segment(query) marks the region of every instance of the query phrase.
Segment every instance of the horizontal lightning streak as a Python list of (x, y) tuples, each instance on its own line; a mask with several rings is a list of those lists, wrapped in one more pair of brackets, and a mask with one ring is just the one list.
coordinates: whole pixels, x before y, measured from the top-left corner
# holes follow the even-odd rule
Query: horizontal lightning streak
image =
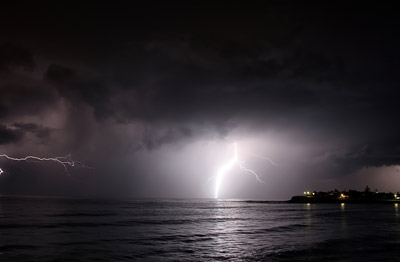
[[(60, 164), (64, 167), (65, 171), (69, 176), (70, 174), (68, 171), (68, 166), (72, 167), (83, 168), (91, 168), (80, 162), (72, 160), (70, 155), (69, 155), (62, 157), (55, 157), (43, 158), (35, 156), (31, 156), (31, 155), (25, 157), (19, 158), (12, 157), (5, 154), (0, 154), (0, 157), (2, 157), (12, 161), (28, 161), (32, 160), (41, 161), (50, 161), (55, 162)], [(0, 167), (0, 175), (4, 172)]]

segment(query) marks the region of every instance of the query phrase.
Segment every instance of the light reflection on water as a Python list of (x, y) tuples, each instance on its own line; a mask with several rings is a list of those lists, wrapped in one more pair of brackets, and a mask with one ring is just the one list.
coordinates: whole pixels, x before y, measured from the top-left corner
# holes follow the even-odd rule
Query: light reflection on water
[(202, 261), (218, 260), (247, 261), (305, 261), (325, 259), (327, 261), (347, 261), (351, 260), (376, 261), (383, 259), (392, 260), (393, 256), (400, 253), (400, 219), (398, 205), (327, 204), (248, 203), (239, 201), (191, 200), (160, 200), (104, 201), (16, 198), (0, 198), (0, 260), (5, 261), (25, 261), (29, 260), (44, 261), (109, 261), (113, 260), (124, 261), (140, 260), (153, 261), (165, 260)]

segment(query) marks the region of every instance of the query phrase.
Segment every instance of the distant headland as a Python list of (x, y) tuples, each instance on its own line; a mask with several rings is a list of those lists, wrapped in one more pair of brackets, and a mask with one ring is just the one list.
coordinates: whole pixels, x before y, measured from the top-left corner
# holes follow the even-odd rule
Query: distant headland
[(336, 189), (331, 191), (326, 192), (318, 191), (305, 191), (303, 195), (299, 196), (294, 196), (287, 202), (294, 203), (395, 203), (400, 202), (400, 192), (394, 193), (378, 192), (378, 190), (373, 191), (367, 186), (364, 191), (351, 190), (345, 191), (347, 190), (340, 191)]

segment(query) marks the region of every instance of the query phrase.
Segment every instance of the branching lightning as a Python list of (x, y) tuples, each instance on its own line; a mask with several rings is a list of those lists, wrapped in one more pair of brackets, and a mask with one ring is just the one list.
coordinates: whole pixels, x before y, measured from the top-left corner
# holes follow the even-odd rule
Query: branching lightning
[[(0, 154), (0, 158), (5, 158), (12, 161), (28, 161), (26, 162), (35, 161), (48, 161), (55, 162), (63, 166), (64, 170), (65, 170), (66, 174), (70, 175), (69, 170), (68, 172), (68, 167), (85, 168), (91, 168), (82, 163), (81, 162), (72, 160), (71, 156), (69, 155), (62, 157), (55, 157), (43, 158), (35, 156), (31, 156), (31, 155), (25, 157), (19, 158), (12, 157), (5, 154)], [(4, 172), (0, 167), (0, 175), (4, 173)]]
[[(240, 161), (238, 156), (237, 149), (237, 145), (238, 144), (234, 143), (234, 154), (232, 159), (227, 163), (220, 168), (217, 173), (216, 176), (210, 178), (207, 182), (208, 183), (211, 179), (216, 178), (215, 198), (218, 198), (219, 192), (222, 182), (223, 177), (236, 163), (240, 169), (241, 170), (251, 174), (255, 176), (256, 180), (261, 183), (265, 183), (254, 170), (248, 168), (244, 166), (243, 161)], [(279, 165), (267, 157), (265, 157), (249, 153), (246, 153), (254, 157), (256, 157), (267, 161), (271, 164), (277, 166)]]
[(254, 157), (268, 161), (269, 163), (275, 166), (279, 166), (278, 164), (269, 158), (268, 158), (264, 156), (259, 155), (251, 153), (245, 153), (247, 154)]

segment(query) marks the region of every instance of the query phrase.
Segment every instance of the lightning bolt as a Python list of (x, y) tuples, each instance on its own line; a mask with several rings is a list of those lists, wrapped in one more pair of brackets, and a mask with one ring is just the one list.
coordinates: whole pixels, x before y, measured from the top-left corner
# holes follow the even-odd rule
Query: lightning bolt
[[(223, 177), (236, 163), (240, 169), (241, 170), (245, 172), (249, 173), (255, 176), (256, 180), (261, 183), (265, 183), (254, 170), (248, 168), (243, 165), (243, 161), (240, 161), (238, 156), (237, 149), (237, 145), (235, 141), (234, 146), (234, 153), (233, 158), (219, 169), (216, 176), (209, 179), (207, 182), (208, 183), (211, 179), (216, 178), (215, 198), (218, 198), (219, 192), (222, 182)], [(248, 153), (248, 154), (259, 158), (267, 161), (271, 164), (277, 166), (279, 165), (273, 161), (269, 158), (258, 155)]]
[(259, 155), (251, 153), (245, 153), (247, 154), (254, 157), (268, 161), (269, 163), (275, 166), (279, 166), (279, 164), (278, 164), (269, 158), (268, 158), (264, 156)]
[[(20, 158), (17, 158), (9, 156), (5, 154), (0, 154), (0, 158), (5, 158), (12, 161), (26, 161), (28, 162), (32, 160), (35, 161), (47, 161), (55, 162), (63, 166), (64, 170), (65, 170), (66, 174), (70, 175), (69, 170), (68, 172), (68, 167), (87, 168), (92, 168), (88, 166), (87, 166), (81, 162), (72, 160), (71, 156), (69, 155), (62, 157), (55, 157), (43, 158), (35, 156), (31, 156), (31, 155)], [(0, 175), (4, 173), (4, 172), (0, 167)]]

